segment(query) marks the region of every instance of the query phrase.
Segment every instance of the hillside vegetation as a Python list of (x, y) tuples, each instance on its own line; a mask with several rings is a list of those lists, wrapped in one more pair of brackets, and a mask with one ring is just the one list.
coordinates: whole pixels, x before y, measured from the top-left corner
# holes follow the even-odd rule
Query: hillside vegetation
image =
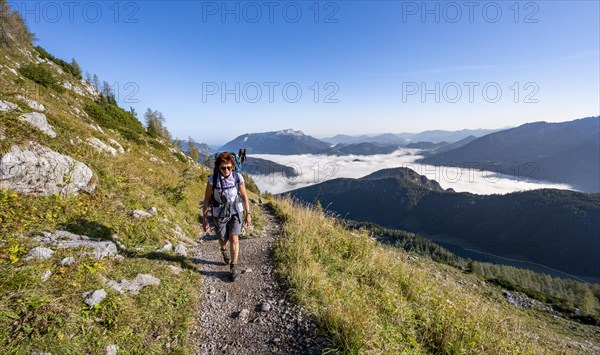
[(426, 235), (448, 235), (469, 243), (482, 251), (509, 258), (539, 263), (573, 275), (598, 278), (600, 270), (600, 194), (583, 193), (569, 190), (541, 189), (509, 193), (502, 195), (480, 195), (463, 192), (443, 191), (435, 182), (420, 176), (407, 168), (386, 169), (358, 179), (336, 179), (290, 191), (291, 195), (310, 203), (318, 201), (332, 211), (349, 219), (376, 223), (384, 227), (405, 230)]
[[(322, 326), (331, 331), (340, 346), (335, 350), (347, 353), (462, 353), (483, 354), (512, 353), (575, 353), (583, 350), (571, 349), (572, 343), (564, 334), (563, 328), (548, 314), (534, 314), (511, 307), (502, 299), (500, 290), (489, 286), (479, 276), (464, 274), (449, 266), (435, 263), (394, 248), (378, 244), (364, 232), (347, 230), (335, 220), (325, 216), (320, 208), (310, 208), (286, 199), (276, 199), (270, 205), (284, 222), (285, 238), (281, 238), (275, 253), (281, 275), (288, 283), (294, 296), (302, 305), (315, 314)], [(575, 334), (569, 332), (570, 337), (578, 338)], [(572, 328), (580, 330), (573, 322)]]
[[(3, 184), (0, 190), (0, 349), (7, 354), (30, 354), (38, 351), (56, 354), (104, 353), (108, 346), (114, 345), (123, 353), (192, 353), (189, 342), (191, 325), (195, 323), (200, 305), (198, 296), (202, 278), (186, 251), (195, 246), (199, 233), (199, 206), (210, 171), (196, 163), (164, 138), (151, 135), (134, 114), (117, 107), (115, 97), (82, 79), (77, 67), (51, 55), (41, 48), (31, 46), (31, 35), (15, 13), (1, 0), (2, 19), (10, 18), (11, 22), (1, 22), (0, 66), (0, 180)], [(96, 257), (87, 247), (64, 248), (39, 242), (58, 235), (81, 238), (88, 247), (102, 246), (107, 253)], [(67, 158), (78, 163), (65, 171), (56, 191), (47, 190), (51, 178)], [(74, 186), (75, 170), (86, 166), (93, 175), (86, 186)], [(146, 287), (136, 292), (120, 291), (110, 285), (126, 286), (135, 279), (151, 280)], [(83, 302), (90, 294), (103, 289), (107, 297), (93, 306)], [(52, 255), (33, 256), (34, 247), (50, 247)], [(40, 116), (47, 120), (48, 129), (40, 129)], [(151, 211), (137, 219), (134, 210)], [(27, 115), (38, 120), (35, 125), (22, 118)], [(260, 227), (260, 210), (256, 206), (256, 223)], [(37, 167), (28, 164), (34, 159), (40, 159)], [(23, 190), (25, 183), (36, 189)], [(52, 152), (43, 158), (40, 152)]]

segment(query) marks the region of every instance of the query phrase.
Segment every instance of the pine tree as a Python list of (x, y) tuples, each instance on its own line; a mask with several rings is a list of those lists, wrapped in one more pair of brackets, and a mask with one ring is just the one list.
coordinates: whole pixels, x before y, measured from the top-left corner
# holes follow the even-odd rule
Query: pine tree
[(33, 33), (28, 28), (17, 11), (13, 11), (6, 0), (0, 0), (0, 47), (10, 47), (16, 45), (28, 45), (33, 43), (36, 39)]
[(81, 79), (82, 77), (82, 70), (81, 68), (75, 59), (73, 58), (71, 62), (72, 73), (76, 78)]
[(152, 137), (157, 138), (160, 136), (160, 129), (159, 127), (161, 123), (159, 120), (158, 112), (157, 111), (153, 111), (151, 108), (147, 108), (147, 110), (144, 116), (145, 121), (148, 134)]
[(198, 162), (199, 158), (199, 150), (193, 138), (189, 136), (188, 141), (188, 152), (189, 156), (194, 160), (192, 161)]
[(177, 149), (182, 150), (183, 144), (181, 140), (179, 139), (175, 139), (174, 144), (174, 145)]
[(100, 90), (99, 88), (100, 82), (98, 77), (97, 74), (93, 74), (93, 75), (92, 79), (91, 84), (95, 89), (95, 90), (99, 92)]

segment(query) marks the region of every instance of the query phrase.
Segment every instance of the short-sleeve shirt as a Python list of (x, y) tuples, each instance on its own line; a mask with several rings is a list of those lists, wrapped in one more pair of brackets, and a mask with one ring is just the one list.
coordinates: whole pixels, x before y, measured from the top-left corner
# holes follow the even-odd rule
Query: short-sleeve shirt
[[(228, 178), (224, 178), (221, 173), (218, 173), (216, 185), (214, 191), (214, 196), (215, 200), (221, 204), (229, 202), (230, 203), (235, 201), (238, 195), (238, 191), (239, 187), (236, 184), (235, 175), (236, 175), (240, 185), (245, 182), (243, 177), (241, 174), (237, 174), (231, 173)], [(239, 213), (240, 215), (244, 211), (241, 199), (234, 207), (234, 213)], [(220, 207), (213, 207), (213, 216), (218, 216), (220, 212)], [(213, 181), (213, 174), (208, 178), (208, 182), (212, 187)], [(223, 196), (224, 197), (226, 201), (223, 200)]]

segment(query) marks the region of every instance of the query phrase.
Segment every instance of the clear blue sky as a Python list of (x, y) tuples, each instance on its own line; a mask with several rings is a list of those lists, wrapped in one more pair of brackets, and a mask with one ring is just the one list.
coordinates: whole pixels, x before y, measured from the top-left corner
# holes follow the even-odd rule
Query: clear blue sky
[[(196, 141), (219, 145), (243, 133), (295, 128), (318, 137), (340, 133), (348, 134), (416, 132), (430, 129), (497, 128), (541, 120), (558, 122), (600, 114), (600, 1), (502, 1), (492, 2), (380, 1), (294, 2), (272, 1), (241, 2), (231, 1), (8, 1), (20, 11), (41, 45), (54, 55), (67, 60), (75, 57), (83, 69), (120, 88), (117, 94), (121, 107), (134, 107), (141, 118), (147, 107), (164, 112), (169, 129), (176, 138), (193, 137)], [(222, 97), (222, 89), (230, 90)]]

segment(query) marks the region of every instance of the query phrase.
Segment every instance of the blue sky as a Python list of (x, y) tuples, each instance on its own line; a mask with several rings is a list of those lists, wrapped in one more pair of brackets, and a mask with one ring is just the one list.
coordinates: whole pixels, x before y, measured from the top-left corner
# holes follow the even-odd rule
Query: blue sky
[(7, 1), (20, 11), (41, 45), (54, 55), (67, 60), (75, 58), (85, 70), (114, 85), (121, 107), (134, 107), (141, 117), (148, 107), (163, 112), (173, 136), (218, 145), (245, 133), (293, 128), (318, 137), (341, 133), (348, 134), (416, 132), (430, 129), (499, 128), (540, 120), (556, 122), (600, 114), (600, 10), (598, 1), (475, 1), (471, 2), (413, 1), (255, 1)]

